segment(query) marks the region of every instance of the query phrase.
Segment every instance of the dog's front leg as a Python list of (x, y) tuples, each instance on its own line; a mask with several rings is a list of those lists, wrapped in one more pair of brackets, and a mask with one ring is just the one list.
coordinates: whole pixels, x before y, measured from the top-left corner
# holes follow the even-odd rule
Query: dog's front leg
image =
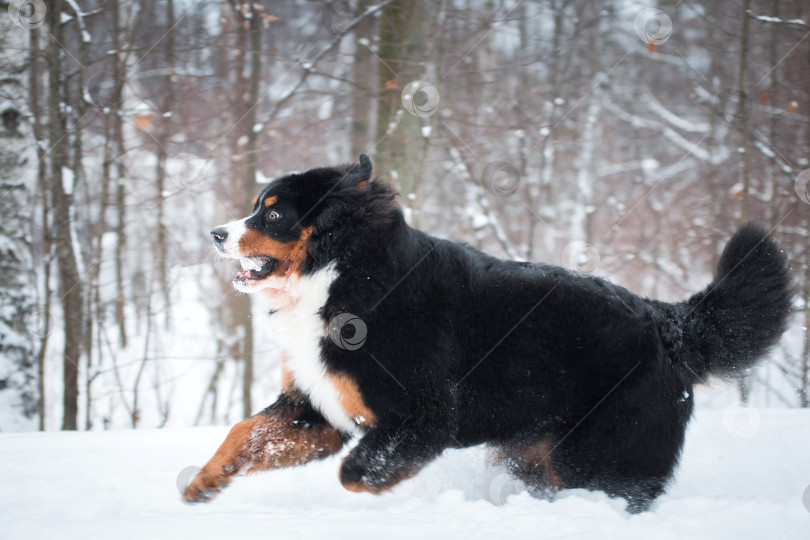
[(392, 488), (400, 482), (414, 476), (429, 462), (439, 455), (447, 445), (445, 432), (442, 425), (426, 421), (415, 421), (411, 420), (394, 425), (378, 425), (371, 429), (343, 461), (340, 471), (340, 481), (345, 488), (351, 491), (378, 494)]
[(239, 471), (251, 472), (299, 465), (334, 454), (344, 445), (344, 436), (315, 411), (305, 398), (292, 391), (282, 394), (276, 402), (263, 411), (235, 425), (215, 454), (185, 489), (183, 497), (187, 502), (201, 502), (211, 500)]

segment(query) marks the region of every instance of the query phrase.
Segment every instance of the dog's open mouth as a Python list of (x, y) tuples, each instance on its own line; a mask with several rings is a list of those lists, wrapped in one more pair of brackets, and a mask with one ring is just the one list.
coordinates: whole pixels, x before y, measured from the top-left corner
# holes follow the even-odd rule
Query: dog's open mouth
[(243, 271), (238, 273), (234, 280), (234, 284), (244, 285), (248, 285), (262, 280), (268, 277), (276, 270), (279, 260), (264, 256), (254, 256), (256, 257), (241, 258), (239, 261)]

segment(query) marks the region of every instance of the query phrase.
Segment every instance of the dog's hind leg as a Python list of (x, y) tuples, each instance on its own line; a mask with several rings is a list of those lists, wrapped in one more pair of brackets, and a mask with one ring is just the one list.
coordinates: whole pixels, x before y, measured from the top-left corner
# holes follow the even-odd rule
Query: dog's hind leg
[(581, 488), (604, 491), (611, 496), (625, 498), (628, 503), (627, 510), (632, 513), (644, 512), (657, 497), (663, 493), (679, 459), (685, 431), (693, 406), (691, 394), (678, 388), (673, 384), (649, 384), (640, 385), (621, 394), (617, 393), (606, 399), (584, 419), (567, 430), (557, 434), (558, 438), (553, 451), (555, 469), (563, 480), (566, 488)]
[(515, 476), (524, 482), (531, 491), (535, 493), (540, 492), (548, 498), (565, 487), (563, 480), (556, 470), (553, 457), (554, 451), (553, 439), (547, 438), (542, 438), (534, 442), (530, 442), (499, 445), (492, 448), (491, 457), (494, 464), (504, 466)]
[(185, 489), (183, 497), (187, 502), (201, 502), (210, 500), (241, 471), (251, 472), (299, 465), (334, 454), (341, 449), (346, 438), (314, 410), (307, 400), (294, 391), (282, 393), (277, 402), (263, 411), (235, 425), (215, 454)]

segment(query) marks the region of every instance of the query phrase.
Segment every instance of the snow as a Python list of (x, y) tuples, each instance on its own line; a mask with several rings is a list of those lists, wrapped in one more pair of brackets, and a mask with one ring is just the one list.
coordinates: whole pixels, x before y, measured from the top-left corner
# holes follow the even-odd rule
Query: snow
[[(707, 131), (696, 143), (689, 140), (673, 129), (652, 119), (642, 117), (629, 113), (625, 111), (614, 103), (608, 101), (604, 104), (606, 109), (620, 119), (628, 123), (637, 128), (642, 128), (653, 129), (660, 132), (672, 142), (680, 148), (700, 160), (714, 164), (720, 164), (728, 158), (728, 153), (724, 148), (714, 149), (710, 152), (700, 145), (709, 134)], [(701, 125), (682, 122), (683, 126), (690, 126), (695, 129)]]
[[(673, 483), (648, 513), (627, 515), (623, 502), (593, 491), (565, 490), (552, 501), (535, 499), (520, 489), (520, 482), (505, 482), (501, 472), (486, 466), (483, 448), (449, 451), (415, 477), (382, 496), (349, 493), (340, 486), (336, 475), (343, 454), (299, 468), (267, 472), (237, 479), (213, 503), (191, 506), (182, 503), (176, 485), (180, 472), (192, 465), (202, 465), (226, 435), (227, 427), (107, 432), (0, 434), (0, 459), (4, 464), (0, 477), (4, 489), (0, 494), (0, 526), (4, 538), (184, 538), (188, 537), (313, 538), (331, 537), (378, 538), (381, 533), (390, 538), (517, 538), (734, 539), (756, 538), (803, 539), (810, 537), (810, 512), (801, 501), (810, 481), (810, 461), (806, 460), (810, 436), (810, 410), (758, 409), (758, 424), (744, 439), (728, 429), (729, 413), (718, 410), (700, 410), (689, 429), (682, 465)], [(490, 501), (490, 490), (506, 484), (504, 501)]]
[(74, 187), (75, 183), (75, 179), (74, 174), (72, 169), (63, 166), (62, 171), (62, 179), (63, 189), (65, 194), (69, 195), (73, 194)]
[(648, 173), (656, 170), (660, 168), (660, 163), (655, 159), (649, 158), (645, 158), (640, 161), (640, 165), (643, 170)]
[(688, 132), (699, 133), (705, 133), (711, 129), (711, 125), (706, 122), (688, 120), (669, 110), (649, 91), (646, 95), (647, 106), (650, 111), (662, 119), (678, 128)]
[(748, 10), (748, 14), (752, 17), (762, 22), (767, 22), (771, 23), (784, 24), (794, 25), (808, 27), (808, 23), (803, 20), (798, 18), (794, 19), (787, 20), (776, 17), (755, 14), (750, 10)]
[(275, 178), (273, 177), (268, 177), (263, 174), (261, 170), (257, 170), (256, 173), (256, 182), (259, 184), (263, 185), (267, 184)]

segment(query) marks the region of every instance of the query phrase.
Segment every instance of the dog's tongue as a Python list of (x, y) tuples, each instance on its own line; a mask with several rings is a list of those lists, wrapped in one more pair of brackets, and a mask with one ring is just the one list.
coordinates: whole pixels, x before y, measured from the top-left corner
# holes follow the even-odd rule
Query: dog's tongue
[(238, 273), (236, 277), (236, 279), (241, 280), (254, 279), (257, 277), (253, 271), (251, 270), (246, 270), (248, 271), (243, 271)]

